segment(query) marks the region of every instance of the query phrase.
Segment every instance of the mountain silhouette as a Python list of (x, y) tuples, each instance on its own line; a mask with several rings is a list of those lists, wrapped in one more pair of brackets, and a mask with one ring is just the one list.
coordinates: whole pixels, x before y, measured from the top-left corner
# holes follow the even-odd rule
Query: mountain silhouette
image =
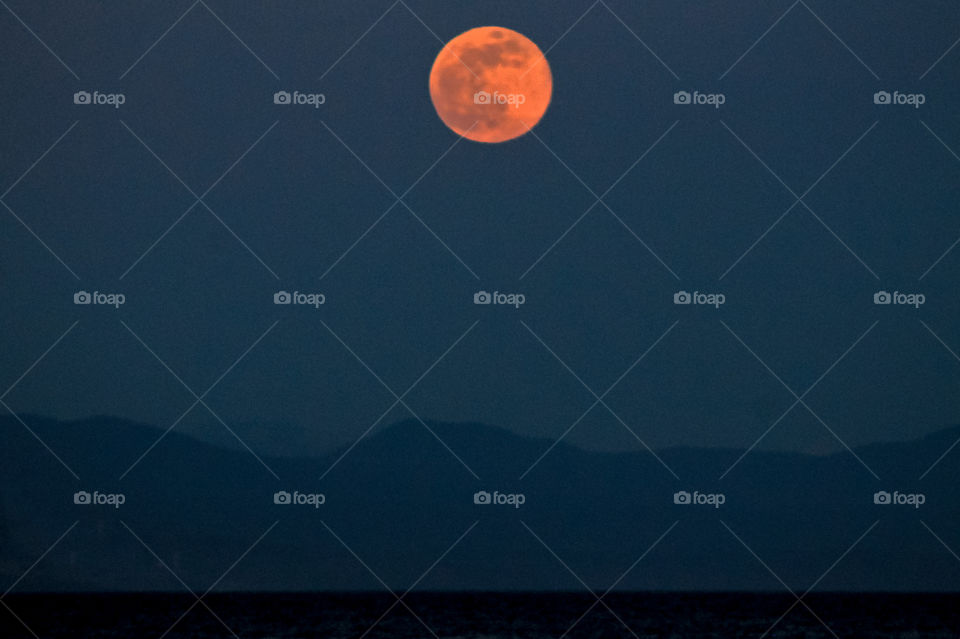
[[(319, 457), (257, 457), (249, 450), (217, 447), (172, 431), (106, 416), (65, 422), (24, 414), (24, 425), (12, 417), (1, 417), (0, 576), (10, 585), (42, 558), (16, 585), (16, 591), (127, 591), (184, 590), (181, 580), (195, 590), (357, 590), (406, 589), (415, 584), (418, 590), (575, 590), (616, 588), (624, 590), (784, 590), (784, 584), (801, 593), (815, 583), (818, 590), (955, 591), (960, 565), (941, 542), (960, 549), (959, 450), (943, 455), (960, 437), (960, 426), (918, 440), (875, 444), (826, 456), (726, 449), (671, 448), (655, 452), (600, 453), (519, 435), (484, 424), (402, 421), (363, 439), (353, 447)], [(123, 504), (74, 504), (78, 490), (100, 496), (123, 494)], [(921, 494), (924, 503), (874, 504), (878, 490), (904, 501)], [(475, 503), (475, 493), (483, 491), (506, 503)], [(686, 494), (705, 503), (675, 504), (675, 493)], [(274, 503), (285, 492), (308, 503)]]

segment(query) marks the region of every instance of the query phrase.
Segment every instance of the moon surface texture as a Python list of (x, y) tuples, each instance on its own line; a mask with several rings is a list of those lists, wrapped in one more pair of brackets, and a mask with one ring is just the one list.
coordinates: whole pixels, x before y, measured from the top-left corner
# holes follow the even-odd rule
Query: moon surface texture
[(445, 45), (434, 62), (429, 81), (431, 99), (440, 118), (454, 132), (471, 140), (489, 143), (503, 142), (523, 135), (539, 122), (549, 106), (552, 93), (552, 76), (546, 59), (536, 44), (518, 32), (500, 27), (486, 26), (472, 29), (461, 34)]

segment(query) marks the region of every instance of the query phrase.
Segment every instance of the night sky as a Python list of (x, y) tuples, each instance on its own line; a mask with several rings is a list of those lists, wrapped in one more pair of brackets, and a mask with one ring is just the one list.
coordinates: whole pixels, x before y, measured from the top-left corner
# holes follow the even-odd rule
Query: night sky
[[(0, 102), (0, 319), (3, 329), (0, 394), (12, 412), (67, 420), (106, 414), (235, 444), (215, 415), (260, 453), (320, 453), (351, 444), (363, 433), (407, 418), (492, 424), (529, 436), (565, 440), (583, 447), (618, 451), (679, 445), (748, 448), (775, 423), (758, 447), (813, 452), (918, 437), (960, 422), (960, 327), (958, 313), (960, 156), (959, 10), (955, 2), (769, 2), (763, 3), (505, 2), (396, 2), (317, 3), (145, 2), (128, 5), (82, 1), (51, 11), (41, 3), (6, 0), (0, 14), (3, 98)], [(460, 139), (437, 118), (427, 88), (429, 69), (445, 41), (481, 24), (519, 30), (545, 50), (555, 82), (552, 104), (532, 134), (494, 146)], [(322, 106), (275, 105), (272, 94), (281, 90), (324, 94)], [(480, 290), (524, 294), (523, 307), (474, 305)], [(274, 292), (323, 293), (322, 307), (274, 305)], [(73, 304), (77, 291), (124, 294), (122, 307)], [(724, 294), (722, 307), (673, 304), (677, 291)], [(73, 104), (76, 91), (124, 94), (122, 106)], [(923, 294), (923, 306), (873, 304), (877, 291)], [(673, 103), (677, 91), (724, 95), (722, 107)], [(874, 104), (877, 91), (924, 96), (923, 105)]]

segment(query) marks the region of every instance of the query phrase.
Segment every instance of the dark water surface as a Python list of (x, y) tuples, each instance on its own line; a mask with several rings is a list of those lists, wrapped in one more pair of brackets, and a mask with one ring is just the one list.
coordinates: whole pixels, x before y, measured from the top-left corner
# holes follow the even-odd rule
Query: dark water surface
[(431, 638), (462, 638), (659, 637), (760, 637), (769, 630), (768, 637), (832, 637), (881, 638), (960, 637), (960, 594), (811, 594), (800, 603), (789, 594), (716, 593), (612, 593), (599, 602), (589, 594), (559, 593), (411, 593), (400, 603), (390, 594), (210, 594), (199, 603), (189, 594), (150, 594), (11, 594), (1, 600), (0, 611), (0, 638), (80, 639), (89, 637), (158, 638), (212, 637), (273, 638)]

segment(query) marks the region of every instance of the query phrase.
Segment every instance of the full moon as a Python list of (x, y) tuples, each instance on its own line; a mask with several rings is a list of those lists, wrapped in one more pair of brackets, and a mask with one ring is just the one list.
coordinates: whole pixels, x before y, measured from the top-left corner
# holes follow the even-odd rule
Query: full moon
[(472, 29), (461, 34), (446, 44), (438, 55), (431, 70), (429, 85), (432, 102), (441, 120), (456, 133), (471, 140), (489, 143), (503, 142), (523, 135), (539, 122), (549, 105), (552, 93), (552, 78), (549, 66), (542, 52), (530, 39), (515, 31), (500, 27), (486, 26)]

